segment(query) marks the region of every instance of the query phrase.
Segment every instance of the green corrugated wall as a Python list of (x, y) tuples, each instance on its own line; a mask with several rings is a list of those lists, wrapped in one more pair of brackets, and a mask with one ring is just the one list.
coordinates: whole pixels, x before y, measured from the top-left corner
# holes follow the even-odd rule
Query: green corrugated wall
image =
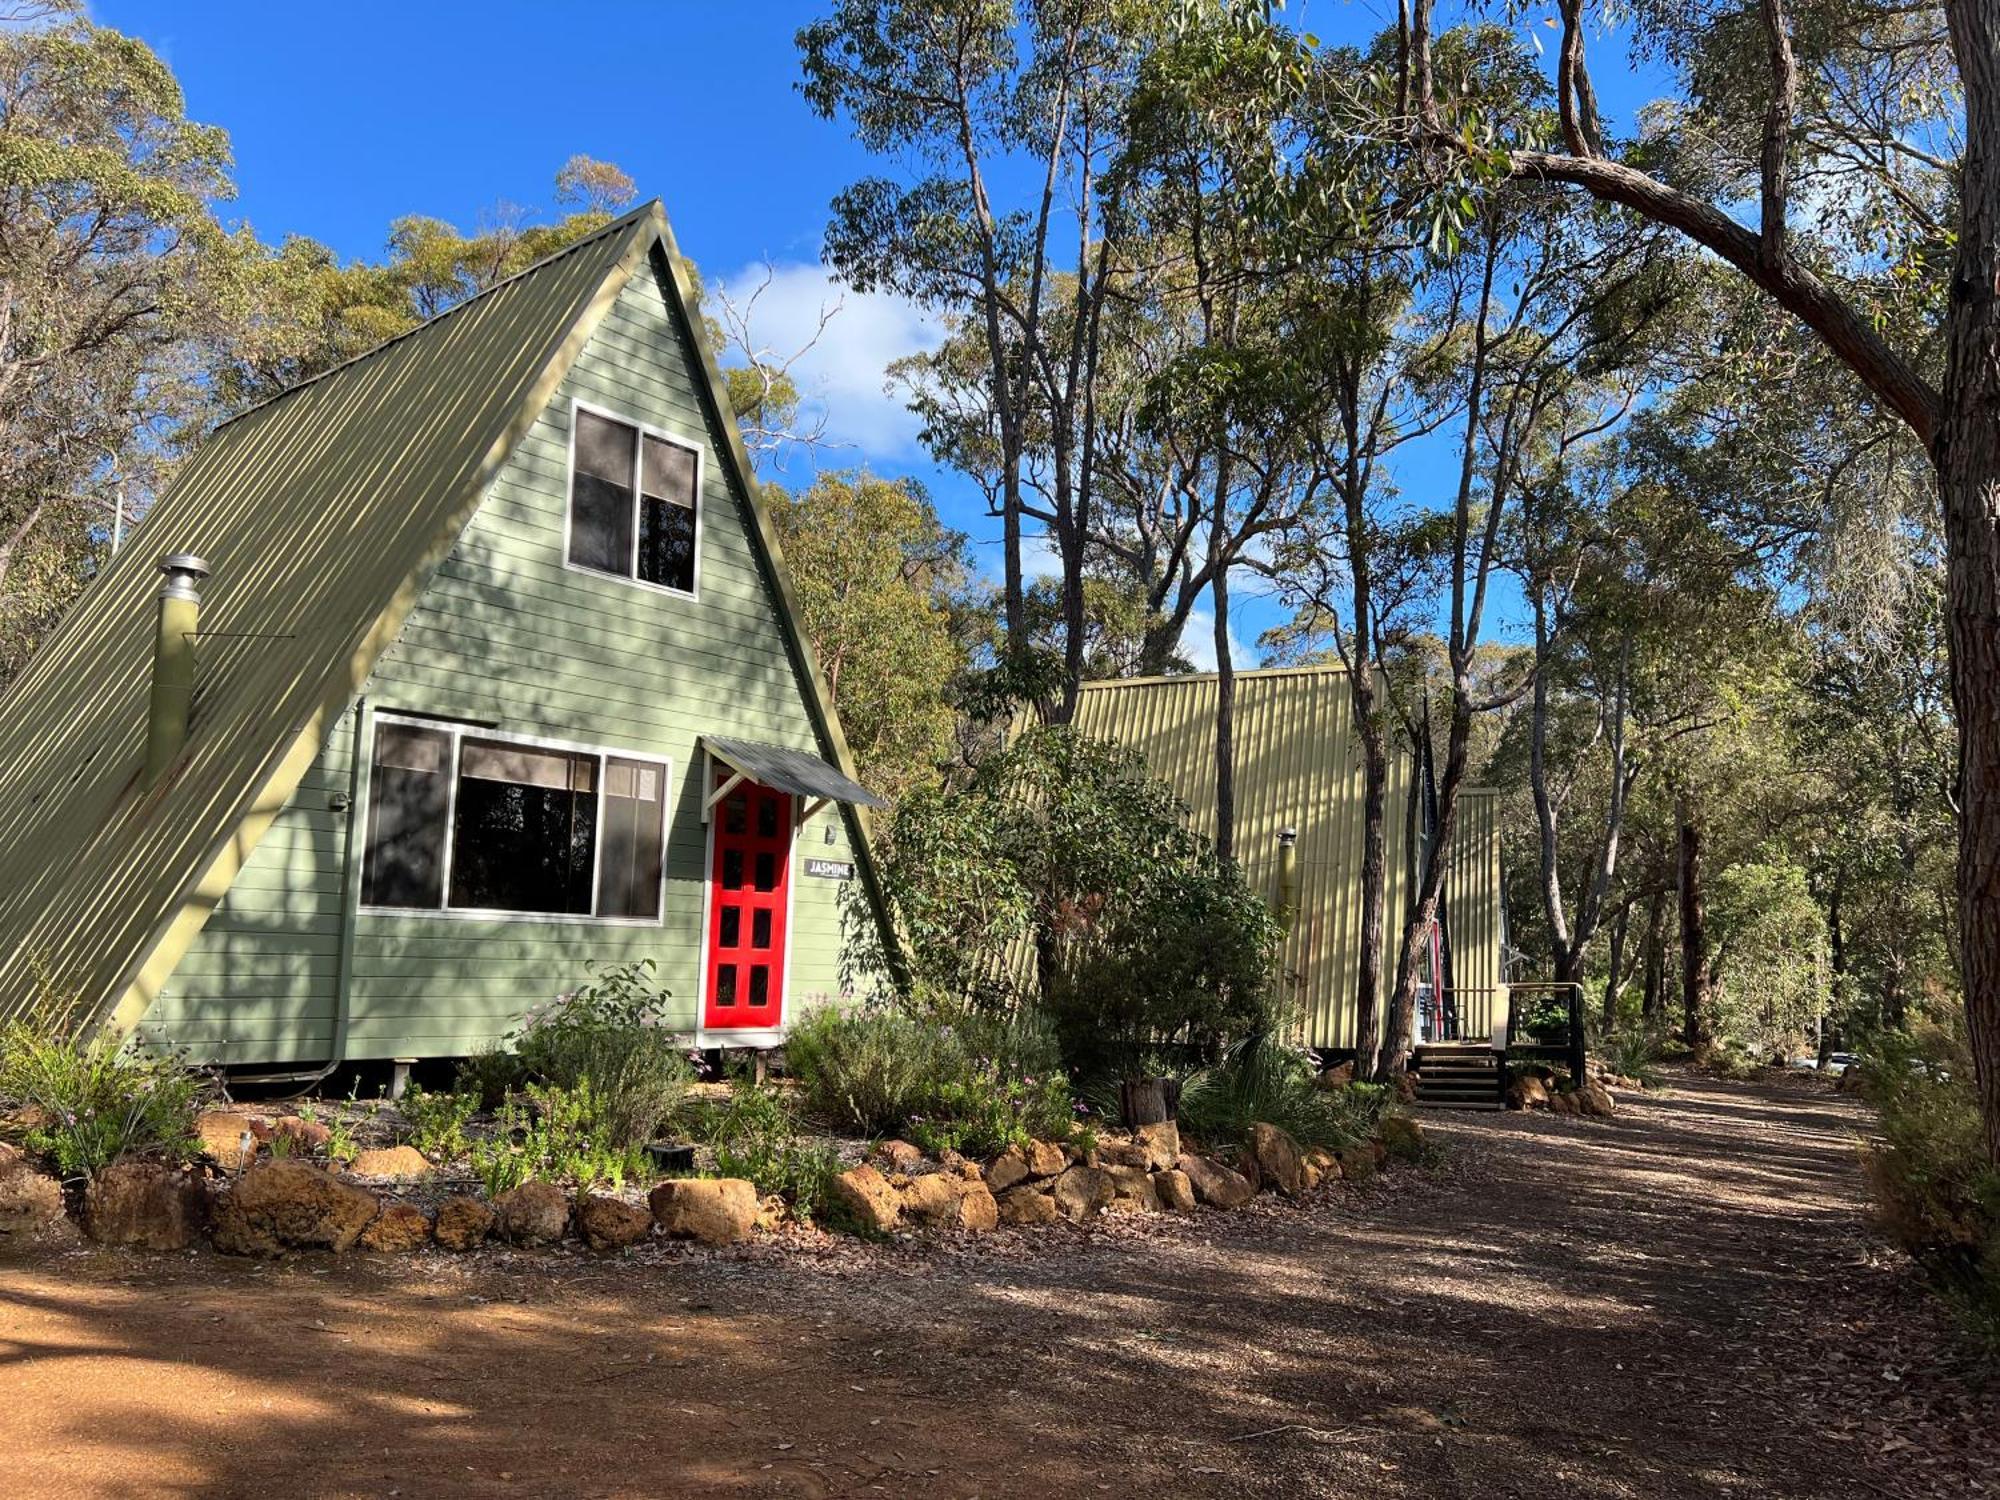
[[(713, 424), (700, 399), (689, 338), (662, 292), (660, 261), (629, 285), (519, 446), (363, 692), (374, 711), (410, 710), (494, 722), (498, 730), (662, 754), (671, 761), (666, 919), (660, 928), (587, 922), (359, 914), (353, 939), (349, 1057), (460, 1055), (504, 1035), (526, 1009), (577, 983), (586, 961), (654, 957), (673, 996), (675, 1022), (692, 1030), (697, 1016), (705, 831), (700, 819), (698, 735), (712, 732), (818, 751), (811, 721)], [(331, 1044), (340, 941), (341, 869), (346, 817), (330, 805), (347, 788), (354, 719), (349, 714), (235, 881), (146, 1018), (145, 1029), (217, 1062), (285, 1063), (323, 1058)], [(699, 599), (676, 597), (563, 567), (568, 427), (575, 398), (704, 443)], [(787, 1013), (834, 994), (839, 982), (842, 883), (802, 876), (804, 855), (851, 859), (851, 828), (838, 810), (824, 809), (798, 832)]]

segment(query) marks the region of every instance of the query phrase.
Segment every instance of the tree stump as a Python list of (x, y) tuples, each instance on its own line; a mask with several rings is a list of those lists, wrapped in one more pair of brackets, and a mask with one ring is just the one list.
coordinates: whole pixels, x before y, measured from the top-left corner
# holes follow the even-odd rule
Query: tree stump
[(1129, 1128), (1162, 1123), (1175, 1117), (1181, 1088), (1177, 1081), (1162, 1076), (1126, 1081), (1120, 1085), (1120, 1104), (1123, 1123)]

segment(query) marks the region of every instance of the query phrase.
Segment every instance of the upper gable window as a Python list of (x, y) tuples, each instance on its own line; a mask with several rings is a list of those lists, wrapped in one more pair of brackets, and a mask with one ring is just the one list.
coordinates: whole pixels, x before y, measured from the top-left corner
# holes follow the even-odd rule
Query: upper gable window
[(566, 559), (571, 565), (682, 593), (696, 592), (700, 466), (699, 450), (691, 444), (581, 405), (574, 409), (573, 451)]

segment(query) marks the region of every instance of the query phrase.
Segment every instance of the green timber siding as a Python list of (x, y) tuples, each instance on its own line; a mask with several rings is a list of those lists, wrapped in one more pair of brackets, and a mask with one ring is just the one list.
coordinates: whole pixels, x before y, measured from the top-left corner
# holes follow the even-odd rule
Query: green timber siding
[[(722, 734), (821, 752), (773, 591), (759, 564), (715, 414), (704, 400), (695, 350), (660, 281), (667, 269), (659, 254), (629, 283), (491, 485), (486, 497), (362, 690), (371, 712), (413, 711), (491, 723), (496, 731), (630, 750), (670, 760), (665, 918), (662, 925), (360, 912), (353, 931), (348, 1057), (456, 1056), (498, 1039), (532, 1007), (580, 981), (586, 960), (657, 959), (678, 1026), (695, 1029), (707, 832), (700, 818), (700, 734)], [(331, 1044), (339, 963), (344, 815), (330, 804), (348, 785), (354, 718), (350, 712), (245, 866), (148, 1015), (145, 1028), (217, 1061), (280, 1063), (324, 1058)], [(691, 600), (563, 566), (571, 402), (581, 400), (703, 444), (699, 598)], [(839, 981), (842, 882), (802, 876), (805, 855), (853, 860), (853, 827), (840, 809), (826, 808), (799, 830), (793, 857), (787, 1016), (834, 993)]]

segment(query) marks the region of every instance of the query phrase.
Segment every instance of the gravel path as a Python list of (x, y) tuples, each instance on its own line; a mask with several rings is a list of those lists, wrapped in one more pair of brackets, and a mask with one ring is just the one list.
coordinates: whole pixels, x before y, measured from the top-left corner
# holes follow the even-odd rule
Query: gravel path
[(1686, 1081), (1603, 1122), (1489, 1115), (1425, 1116), (1452, 1151), (1448, 1168), (1313, 1203), (937, 1245), (811, 1247), (717, 1255), (656, 1248), (630, 1262), (567, 1254), (291, 1262), (269, 1268), (202, 1255), (137, 1258), (81, 1250), (0, 1266), (0, 1442), (7, 1495), (316, 1497), (777, 1495), (1377, 1497), (2000, 1496), (2000, 1385), (1978, 1372), (1939, 1308), (1864, 1228), (1855, 1159), (1859, 1109), (1818, 1089)]

